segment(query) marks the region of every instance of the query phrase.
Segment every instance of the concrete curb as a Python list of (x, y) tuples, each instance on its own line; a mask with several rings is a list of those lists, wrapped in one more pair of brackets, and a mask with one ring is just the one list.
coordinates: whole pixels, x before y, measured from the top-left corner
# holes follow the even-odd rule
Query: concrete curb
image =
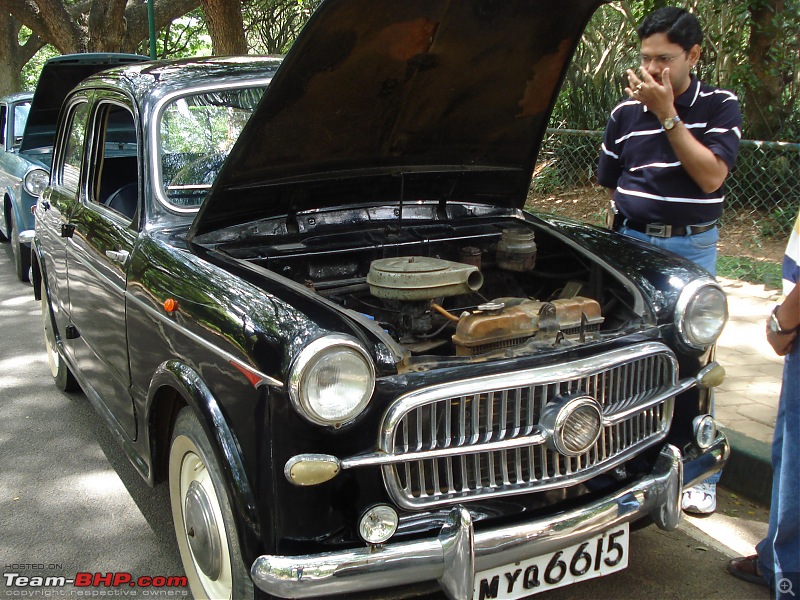
[(720, 428), (727, 437), (731, 446), (731, 455), (727, 464), (723, 470), (719, 484), (736, 493), (769, 507), (770, 506), (773, 471), (771, 465), (771, 446), (761, 441), (753, 439), (731, 429), (723, 427)]

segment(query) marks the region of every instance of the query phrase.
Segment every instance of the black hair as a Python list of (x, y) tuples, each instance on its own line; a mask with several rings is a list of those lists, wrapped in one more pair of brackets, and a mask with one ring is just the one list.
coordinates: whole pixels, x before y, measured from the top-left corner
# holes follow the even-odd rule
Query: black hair
[(702, 29), (695, 15), (682, 8), (668, 6), (655, 10), (646, 17), (637, 29), (638, 38), (642, 40), (654, 34), (665, 33), (669, 42), (680, 45), (685, 51), (689, 51), (694, 45), (701, 45), (703, 37)]

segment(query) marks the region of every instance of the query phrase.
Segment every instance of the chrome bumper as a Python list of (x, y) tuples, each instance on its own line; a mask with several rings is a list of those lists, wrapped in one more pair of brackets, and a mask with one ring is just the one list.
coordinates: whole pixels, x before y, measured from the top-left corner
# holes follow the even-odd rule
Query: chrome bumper
[[(469, 511), (462, 506), (455, 507), (450, 514), (447, 523), (436, 538), (346, 551), (296, 556), (261, 555), (252, 564), (251, 576), (258, 588), (272, 595), (285, 598), (307, 598), (396, 586), (428, 580), (437, 580), (448, 597), (454, 600), (472, 600), (474, 572), (507, 564), (561, 549), (586, 540), (616, 525), (649, 516), (662, 529), (671, 530), (678, 526), (681, 514), (680, 501), (684, 485), (682, 453), (673, 445), (664, 445), (652, 473), (627, 488), (576, 510), (513, 526), (475, 532)], [(695, 469), (693, 479), (707, 476), (721, 468), (730, 452), (727, 440), (720, 434), (713, 446), (702, 454), (704, 476)]]

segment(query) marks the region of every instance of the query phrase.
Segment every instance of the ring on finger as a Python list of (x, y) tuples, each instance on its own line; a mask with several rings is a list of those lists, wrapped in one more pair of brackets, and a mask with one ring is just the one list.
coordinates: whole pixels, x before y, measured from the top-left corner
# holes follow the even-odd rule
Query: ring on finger
[(644, 84), (642, 83), (644, 82), (640, 82), (636, 87), (636, 90), (637, 92), (640, 91)]

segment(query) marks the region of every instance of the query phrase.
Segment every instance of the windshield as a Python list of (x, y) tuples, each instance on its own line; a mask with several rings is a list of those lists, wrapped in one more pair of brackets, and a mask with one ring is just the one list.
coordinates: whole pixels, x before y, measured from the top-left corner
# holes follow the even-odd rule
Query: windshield
[(266, 87), (249, 88), (209, 92), (180, 97), (168, 104), (162, 114), (160, 124), (160, 156), (163, 193), (169, 204), (182, 209), (199, 207), (244, 126), (258, 103)]

